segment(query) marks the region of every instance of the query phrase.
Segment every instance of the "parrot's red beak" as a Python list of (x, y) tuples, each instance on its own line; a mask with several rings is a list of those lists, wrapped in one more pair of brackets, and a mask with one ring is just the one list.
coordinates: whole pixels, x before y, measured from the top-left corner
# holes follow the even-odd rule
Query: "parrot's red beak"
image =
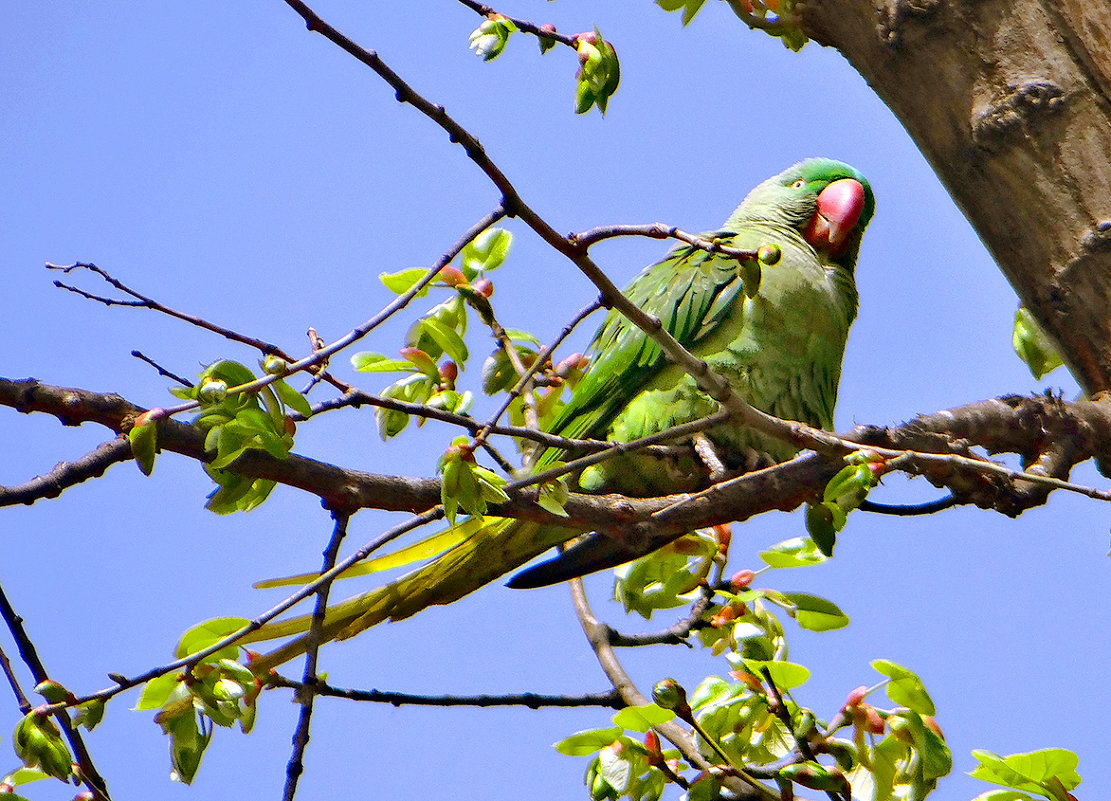
[(851, 178), (844, 178), (833, 182), (820, 192), (817, 199), (817, 209), (804, 232), (805, 239), (816, 248), (825, 251), (835, 258), (841, 255), (847, 246), (850, 236), (860, 217), (865, 205), (865, 192), (860, 182)]

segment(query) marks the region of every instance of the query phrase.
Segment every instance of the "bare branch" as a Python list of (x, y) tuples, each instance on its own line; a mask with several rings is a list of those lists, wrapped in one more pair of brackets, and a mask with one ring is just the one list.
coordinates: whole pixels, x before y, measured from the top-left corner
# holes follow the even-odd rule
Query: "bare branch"
[[(486, 707), (511, 706), (523, 706), (533, 709), (556, 707), (603, 707), (619, 709), (627, 706), (615, 690), (591, 694), (577, 695), (550, 695), (534, 693), (466, 695), (432, 695), (414, 694), (386, 691), (341, 688), (317, 681), (312, 690), (314, 694), (363, 702), (390, 704), (396, 707), (408, 705), (446, 707), (463, 706)], [(303, 684), (272, 673), (267, 678), (268, 686), (288, 688), (301, 692)]]
[[(318, 680), (317, 665), (322, 632), (332, 580), (322, 581), (316, 591), (317, 597), (308, 634), (308, 644), (305, 656), (305, 665), (297, 699), (301, 707), (297, 725), (293, 738), (293, 751), (287, 765), (285, 786), (283, 792), (283, 801), (293, 801), (299, 779), (303, 771), (303, 757), (310, 738), (310, 725)], [(320, 574), (327, 574), (335, 565), (340, 546), (345, 536), (350, 516), (346, 513), (332, 513), (335, 523), (330, 540), (324, 552)]]
[(725, 245), (715, 240), (699, 235), (690, 234), (676, 227), (657, 222), (643, 225), (614, 225), (597, 227), (584, 232), (571, 234), (568, 239), (585, 249), (600, 241), (611, 238), (626, 236), (639, 236), (657, 239), (673, 238), (706, 252), (726, 255), (741, 261), (756, 259), (759, 251), (741, 249)]
[(29, 505), (40, 499), (57, 497), (67, 488), (90, 479), (101, 477), (111, 465), (133, 459), (130, 443), (126, 438), (118, 438), (102, 444), (89, 453), (73, 462), (61, 462), (49, 473), (13, 487), (0, 487), (0, 507), (21, 504)]

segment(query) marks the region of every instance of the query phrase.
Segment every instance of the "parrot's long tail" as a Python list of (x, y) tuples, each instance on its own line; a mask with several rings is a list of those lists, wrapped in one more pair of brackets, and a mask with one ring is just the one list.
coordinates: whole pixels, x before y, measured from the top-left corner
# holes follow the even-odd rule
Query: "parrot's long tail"
[[(383, 621), (404, 619), (432, 605), (449, 604), (522, 565), (544, 551), (581, 533), (580, 531), (503, 518), (487, 518), (472, 536), (424, 566), (372, 591), (341, 602), (327, 609), (320, 642), (348, 638)], [(308, 633), (312, 616), (304, 616), (267, 624), (244, 638), (243, 644), (296, 636), (292, 640), (273, 651), (253, 660), (251, 666), (255, 672), (261, 674), (306, 652), (309, 645)]]

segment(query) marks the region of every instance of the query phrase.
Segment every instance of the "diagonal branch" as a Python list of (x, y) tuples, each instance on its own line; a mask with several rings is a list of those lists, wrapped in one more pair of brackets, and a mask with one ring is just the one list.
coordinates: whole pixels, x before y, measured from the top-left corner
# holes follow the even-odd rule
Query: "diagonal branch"
[(125, 438), (118, 438), (98, 445), (94, 450), (72, 462), (61, 462), (48, 473), (12, 487), (0, 487), (0, 507), (21, 504), (31, 504), (40, 499), (56, 498), (67, 488), (91, 479), (101, 477), (111, 465), (121, 462), (130, 461), (133, 457), (129, 441)]

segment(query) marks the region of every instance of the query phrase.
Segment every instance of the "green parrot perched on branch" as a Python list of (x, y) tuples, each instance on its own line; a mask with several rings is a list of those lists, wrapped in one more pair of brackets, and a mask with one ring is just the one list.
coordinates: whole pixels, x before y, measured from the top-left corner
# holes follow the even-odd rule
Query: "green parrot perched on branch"
[[(779, 258), (752, 270), (732, 256), (683, 244), (635, 277), (623, 293), (721, 377), (744, 399), (765, 413), (827, 429), (831, 428), (844, 348), (857, 308), (854, 269), (864, 230), (874, 212), (874, 198), (867, 180), (847, 163), (810, 158), (757, 185), (719, 230), (703, 234), (704, 238), (736, 249), (778, 248)], [(630, 441), (705, 417), (718, 408), (692, 377), (668, 361), (658, 344), (618, 313), (611, 310), (592, 341), (590, 366), (548, 432), (569, 438)], [(386, 585), (328, 608), (322, 639), (345, 638), (387, 619), (403, 619), (430, 605), (451, 603), (550, 549), (585, 533), (581, 530), (503, 518), (469, 518), (459, 524), (468, 537), (424, 566)], [(796, 445), (767, 437), (740, 424), (726, 423), (706, 430), (694, 448), (663, 456), (640, 451), (617, 456), (588, 468), (577, 477), (579, 492), (611, 492), (640, 497), (696, 490), (709, 485), (723, 466), (732, 475), (766, 461), (786, 461), (798, 451)], [(553, 583), (625, 562), (651, 551), (603, 534), (593, 534), (554, 559), (518, 573), (509, 586), (527, 588)], [(308, 631), (308, 617), (264, 625), (246, 641), (268, 640)], [(305, 637), (299, 637), (260, 659), (259, 667), (275, 666), (305, 651)], [(535, 459), (537, 471), (564, 457), (563, 452), (549, 448)]]

